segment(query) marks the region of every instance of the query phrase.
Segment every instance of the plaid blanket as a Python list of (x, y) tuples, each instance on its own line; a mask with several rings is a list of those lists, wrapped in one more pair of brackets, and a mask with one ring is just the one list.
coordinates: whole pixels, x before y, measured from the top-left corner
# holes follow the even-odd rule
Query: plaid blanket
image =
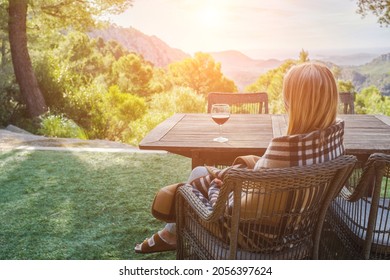
[[(267, 168), (288, 167), (309, 165), (326, 162), (334, 159), (344, 154), (345, 151), (343, 143), (344, 131), (344, 121), (338, 120), (335, 124), (324, 130), (317, 130), (307, 134), (292, 135), (274, 138), (270, 143), (265, 153), (256, 164), (254, 169)], [(194, 192), (211, 211), (219, 194), (219, 188), (214, 182), (215, 178), (223, 180), (224, 176), (232, 166), (221, 170), (214, 167), (207, 167), (210, 174), (196, 179), (189, 184)], [(233, 202), (229, 200), (229, 205)], [(245, 168), (244, 165), (239, 167)]]
[(344, 121), (338, 120), (335, 124), (324, 130), (317, 130), (307, 134), (303, 134), (279, 137), (272, 139), (265, 153), (257, 163), (255, 169), (263, 168), (288, 167), (309, 165), (321, 163), (334, 159), (345, 153), (343, 144), (344, 130)]

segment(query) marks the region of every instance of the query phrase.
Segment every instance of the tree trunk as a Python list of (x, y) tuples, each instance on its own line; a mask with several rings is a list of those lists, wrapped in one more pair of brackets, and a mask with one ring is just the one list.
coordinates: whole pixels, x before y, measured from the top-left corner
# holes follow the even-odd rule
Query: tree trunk
[(15, 76), (20, 89), (21, 95), (26, 105), (30, 117), (35, 117), (47, 112), (47, 107), (44, 98), (39, 88), (37, 80), (35, 76), (27, 46), (27, 40), (26, 23), (28, 0), (9, 0), (9, 25), (8, 25), (10, 49)]

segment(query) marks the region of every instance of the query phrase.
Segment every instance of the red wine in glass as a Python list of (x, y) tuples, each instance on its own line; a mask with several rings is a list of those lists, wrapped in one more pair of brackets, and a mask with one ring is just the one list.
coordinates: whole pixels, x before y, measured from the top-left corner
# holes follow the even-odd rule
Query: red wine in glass
[(211, 116), (215, 123), (216, 122), (219, 126), (219, 132), (220, 136), (214, 139), (212, 140), (221, 143), (229, 141), (226, 137), (222, 137), (222, 125), (229, 119), (230, 115), (230, 106), (227, 104), (213, 104), (211, 110)]
[(214, 121), (215, 122), (219, 125), (223, 125), (229, 118), (231, 116), (227, 115), (216, 115), (212, 116), (212, 118)]

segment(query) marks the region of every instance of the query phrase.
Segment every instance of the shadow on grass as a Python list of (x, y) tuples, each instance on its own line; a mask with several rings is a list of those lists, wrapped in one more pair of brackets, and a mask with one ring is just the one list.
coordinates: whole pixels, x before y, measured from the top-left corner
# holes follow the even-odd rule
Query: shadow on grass
[(133, 250), (135, 243), (141, 242), (163, 226), (162, 222), (155, 220), (150, 213), (150, 206), (156, 191), (163, 186), (185, 180), (189, 173), (191, 164), (189, 159), (174, 155), (148, 154), (93, 153), (81, 152), (77, 153), (45, 151), (11, 151), (0, 153), (0, 259), (31, 259), (58, 260), (71, 259), (75, 260), (108, 259), (175, 259), (175, 252), (143, 255), (135, 254)]

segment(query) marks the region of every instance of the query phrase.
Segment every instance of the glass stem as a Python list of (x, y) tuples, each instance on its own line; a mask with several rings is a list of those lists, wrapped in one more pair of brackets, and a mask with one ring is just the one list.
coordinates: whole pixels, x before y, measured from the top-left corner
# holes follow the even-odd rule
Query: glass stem
[(222, 136), (222, 125), (219, 125), (219, 134), (221, 138)]

